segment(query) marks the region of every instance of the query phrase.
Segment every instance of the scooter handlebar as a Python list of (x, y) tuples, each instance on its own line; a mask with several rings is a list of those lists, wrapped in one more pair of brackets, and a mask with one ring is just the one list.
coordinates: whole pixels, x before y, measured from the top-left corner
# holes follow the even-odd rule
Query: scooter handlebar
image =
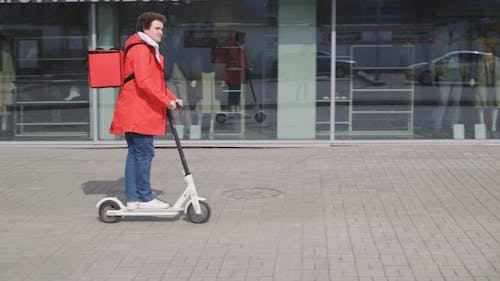
[(178, 110), (182, 110), (183, 109), (183, 105), (178, 102), (177, 100), (176, 102), (176, 109)]

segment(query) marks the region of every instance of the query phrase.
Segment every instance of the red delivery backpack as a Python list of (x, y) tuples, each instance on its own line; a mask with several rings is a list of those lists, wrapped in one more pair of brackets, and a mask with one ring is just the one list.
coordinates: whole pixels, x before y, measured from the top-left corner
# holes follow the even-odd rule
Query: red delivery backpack
[(88, 63), (89, 87), (94, 88), (121, 87), (127, 82), (134, 79), (134, 73), (122, 80), (122, 73), (124, 66), (125, 58), (127, 51), (134, 46), (140, 44), (146, 44), (144, 43), (137, 43), (135, 44), (131, 44), (125, 51), (116, 49), (105, 50), (100, 48), (88, 51)]

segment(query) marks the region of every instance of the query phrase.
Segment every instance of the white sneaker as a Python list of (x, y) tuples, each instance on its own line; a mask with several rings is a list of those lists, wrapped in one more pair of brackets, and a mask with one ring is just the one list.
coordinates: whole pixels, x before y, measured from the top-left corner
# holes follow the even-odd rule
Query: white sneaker
[(139, 204), (139, 208), (152, 209), (162, 209), (169, 208), (170, 206), (169, 204), (161, 201), (157, 199), (154, 199), (148, 202), (140, 202)]
[(129, 210), (133, 210), (139, 208), (139, 202), (135, 201), (133, 202), (127, 202), (127, 209)]

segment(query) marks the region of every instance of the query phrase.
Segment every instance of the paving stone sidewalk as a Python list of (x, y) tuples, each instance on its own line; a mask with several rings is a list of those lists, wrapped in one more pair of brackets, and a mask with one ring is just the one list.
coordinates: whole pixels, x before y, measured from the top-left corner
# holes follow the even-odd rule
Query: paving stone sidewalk
[[(208, 198), (213, 214), (207, 224), (193, 224), (184, 219), (146, 218), (124, 219), (114, 225), (98, 221), (96, 203), (105, 196), (123, 197), (123, 168), (126, 149), (0, 148), (0, 281), (13, 281), (258, 281), (500, 281), (500, 145), (355, 145), (323, 148), (282, 148), (256, 149), (188, 148), (185, 153), (201, 196)], [(182, 168), (175, 148), (157, 149), (152, 172), (152, 181), (158, 197), (173, 202), (183, 189)]]

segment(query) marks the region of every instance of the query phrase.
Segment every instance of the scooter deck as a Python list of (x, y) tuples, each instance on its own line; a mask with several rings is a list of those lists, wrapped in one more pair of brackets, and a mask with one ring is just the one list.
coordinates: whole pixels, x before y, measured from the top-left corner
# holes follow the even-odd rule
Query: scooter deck
[(164, 209), (166, 208), (162, 209), (136, 209), (130, 210), (126, 209), (114, 210), (108, 210), (106, 214), (109, 216), (164, 216), (176, 216), (185, 210), (178, 208), (170, 208)]

